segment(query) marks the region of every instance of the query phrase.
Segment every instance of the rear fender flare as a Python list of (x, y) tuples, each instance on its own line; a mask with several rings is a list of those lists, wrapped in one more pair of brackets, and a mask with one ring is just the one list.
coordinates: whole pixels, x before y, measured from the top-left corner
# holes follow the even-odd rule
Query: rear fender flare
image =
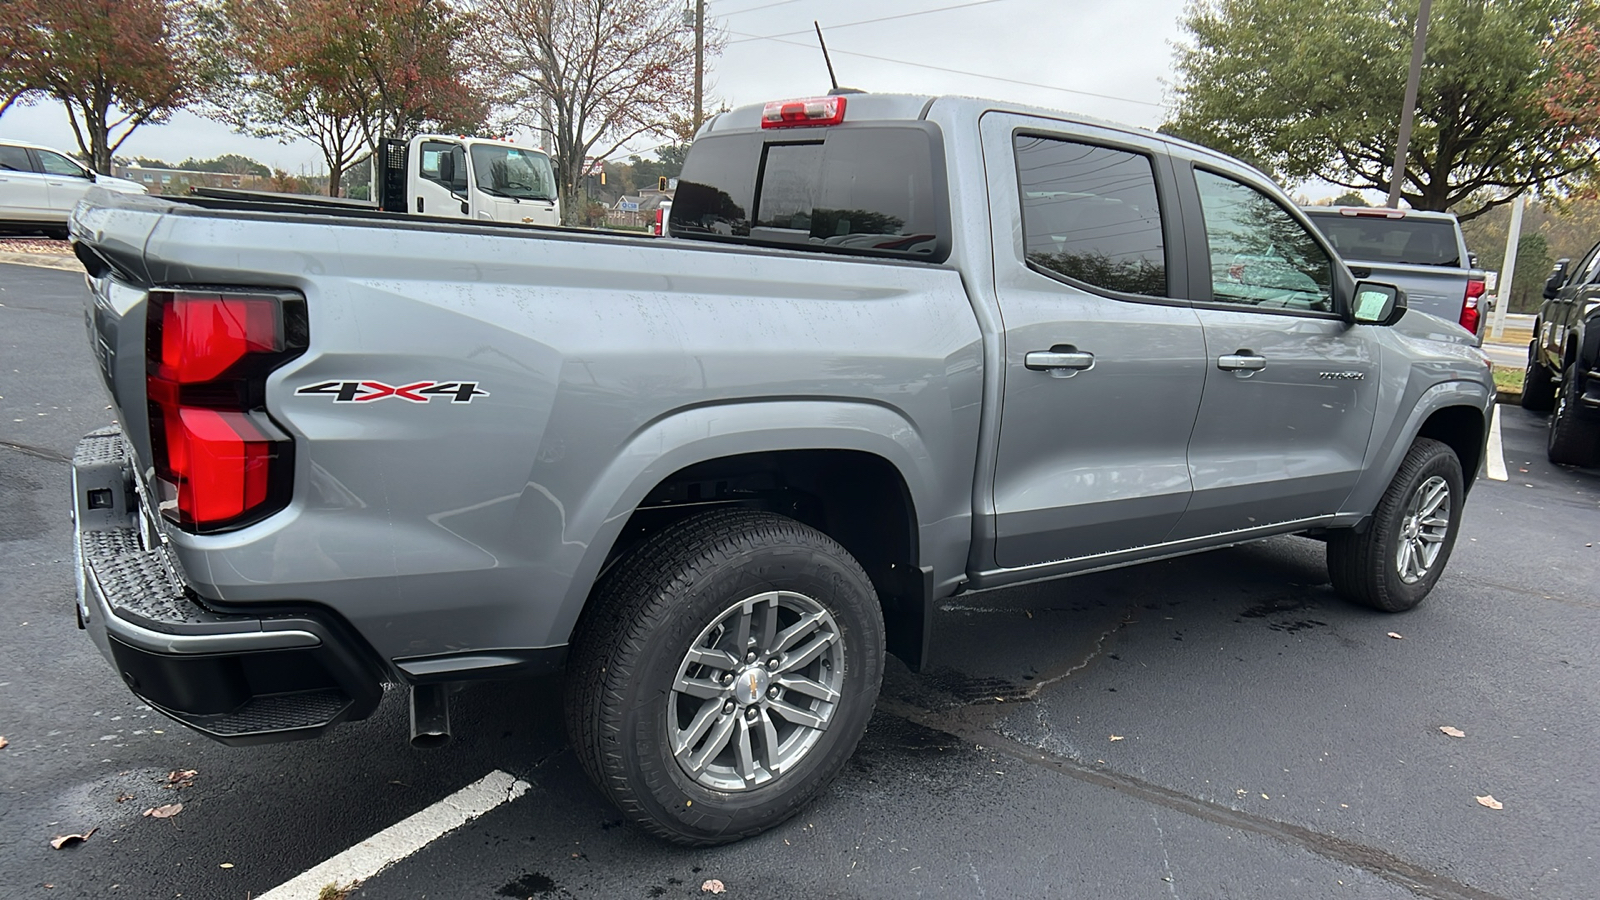
[[(895, 409), (871, 403), (827, 400), (792, 400), (703, 405), (674, 412), (647, 424), (623, 444), (583, 498), (570, 521), (569, 535), (586, 535), (586, 549), (573, 575), (552, 633), (569, 635), (609, 554), (634, 510), (657, 484), (687, 466), (726, 457), (759, 452), (803, 450), (853, 450), (880, 456), (896, 468), (906, 485), (919, 519), (927, 514), (938, 478), (935, 462), (914, 425)], [(915, 523), (920, 537), (921, 521)]]

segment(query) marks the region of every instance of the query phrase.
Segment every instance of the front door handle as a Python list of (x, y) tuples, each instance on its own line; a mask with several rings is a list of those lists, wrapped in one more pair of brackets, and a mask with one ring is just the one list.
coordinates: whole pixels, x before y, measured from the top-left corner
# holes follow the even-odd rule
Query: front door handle
[(1026, 368), (1036, 371), (1056, 370), (1060, 369), (1085, 370), (1092, 368), (1094, 361), (1094, 355), (1088, 352), (1078, 351), (1052, 351), (1030, 351), (1025, 354), (1024, 362)]
[(1241, 370), (1256, 371), (1262, 370), (1267, 366), (1267, 361), (1264, 357), (1245, 351), (1236, 354), (1219, 356), (1217, 363), (1219, 369), (1237, 371)]

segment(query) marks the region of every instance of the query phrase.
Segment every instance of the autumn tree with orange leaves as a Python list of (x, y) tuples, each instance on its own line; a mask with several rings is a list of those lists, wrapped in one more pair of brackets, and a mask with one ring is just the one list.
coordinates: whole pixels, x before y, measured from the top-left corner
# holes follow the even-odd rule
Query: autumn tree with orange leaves
[(188, 0), (6, 0), (0, 4), (0, 89), (5, 93), (0, 115), (14, 104), (53, 101), (63, 105), (82, 154), (96, 171), (109, 174), (112, 155), (139, 126), (165, 121), (174, 112), (199, 100), (218, 71), (201, 49), (206, 46), (194, 5)]
[(336, 196), (345, 169), (385, 137), (406, 138), (420, 130), (471, 131), (480, 127), (487, 114), (487, 101), (471, 80), (462, 47), (468, 19), (444, 0), (220, 0), (216, 13), (223, 52), (235, 71), (211, 114), (242, 131), (280, 139), (303, 138), (319, 146), (329, 170), (329, 191)]

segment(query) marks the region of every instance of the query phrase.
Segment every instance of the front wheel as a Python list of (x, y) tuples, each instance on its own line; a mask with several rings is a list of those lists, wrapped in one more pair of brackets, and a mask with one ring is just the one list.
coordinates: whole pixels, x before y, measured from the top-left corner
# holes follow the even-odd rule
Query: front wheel
[(1564, 371), (1561, 389), (1548, 424), (1547, 456), (1552, 463), (1580, 466), (1600, 466), (1600, 416), (1583, 409), (1579, 401), (1579, 387), (1577, 383), (1578, 362), (1568, 364)]
[(1464, 482), (1460, 460), (1449, 446), (1433, 439), (1417, 438), (1373, 513), (1369, 527), (1362, 534), (1348, 529), (1330, 534), (1327, 544), (1327, 564), (1334, 591), (1349, 601), (1387, 612), (1407, 611), (1420, 603), (1433, 588), (1448, 561), (1458, 531), (1464, 497)]
[(884, 663), (884, 628), (874, 587), (855, 559), (828, 536), (789, 518), (761, 512), (732, 508), (694, 516), (662, 531), (619, 562), (601, 583), (574, 637), (567, 682), (568, 731), (575, 751), (592, 780), (623, 812), (648, 832), (677, 843), (700, 846), (729, 842), (763, 831), (793, 816), (838, 774), (865, 730), (879, 691)]

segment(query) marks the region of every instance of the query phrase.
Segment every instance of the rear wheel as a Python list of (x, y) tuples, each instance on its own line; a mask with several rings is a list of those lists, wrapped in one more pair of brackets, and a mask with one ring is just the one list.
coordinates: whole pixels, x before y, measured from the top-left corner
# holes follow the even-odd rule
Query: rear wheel
[(1448, 444), (1421, 437), (1412, 446), (1379, 503), (1365, 533), (1346, 530), (1330, 534), (1327, 544), (1327, 564), (1334, 591), (1349, 601), (1390, 613), (1412, 609), (1427, 596), (1445, 568), (1459, 527), (1464, 490), (1461, 462)]
[(574, 638), (567, 684), (568, 729), (576, 754), (601, 791), (646, 831), (679, 844), (708, 845), (732, 841), (768, 829), (795, 814), (837, 775), (864, 732), (878, 694), (884, 662), (884, 632), (878, 601), (870, 580), (849, 553), (824, 534), (786, 517), (747, 510), (722, 510), (693, 517), (663, 531), (624, 558), (603, 580)]
[(1551, 370), (1539, 361), (1537, 349), (1537, 338), (1529, 343), (1528, 360), (1525, 370), (1520, 404), (1522, 408), (1532, 411), (1542, 412), (1550, 410), (1554, 402), (1556, 387)]
[(1600, 466), (1600, 415), (1582, 408), (1578, 401), (1579, 389), (1577, 383), (1578, 363), (1568, 364), (1563, 373), (1562, 386), (1549, 422), (1547, 456), (1553, 463), (1581, 466)]

